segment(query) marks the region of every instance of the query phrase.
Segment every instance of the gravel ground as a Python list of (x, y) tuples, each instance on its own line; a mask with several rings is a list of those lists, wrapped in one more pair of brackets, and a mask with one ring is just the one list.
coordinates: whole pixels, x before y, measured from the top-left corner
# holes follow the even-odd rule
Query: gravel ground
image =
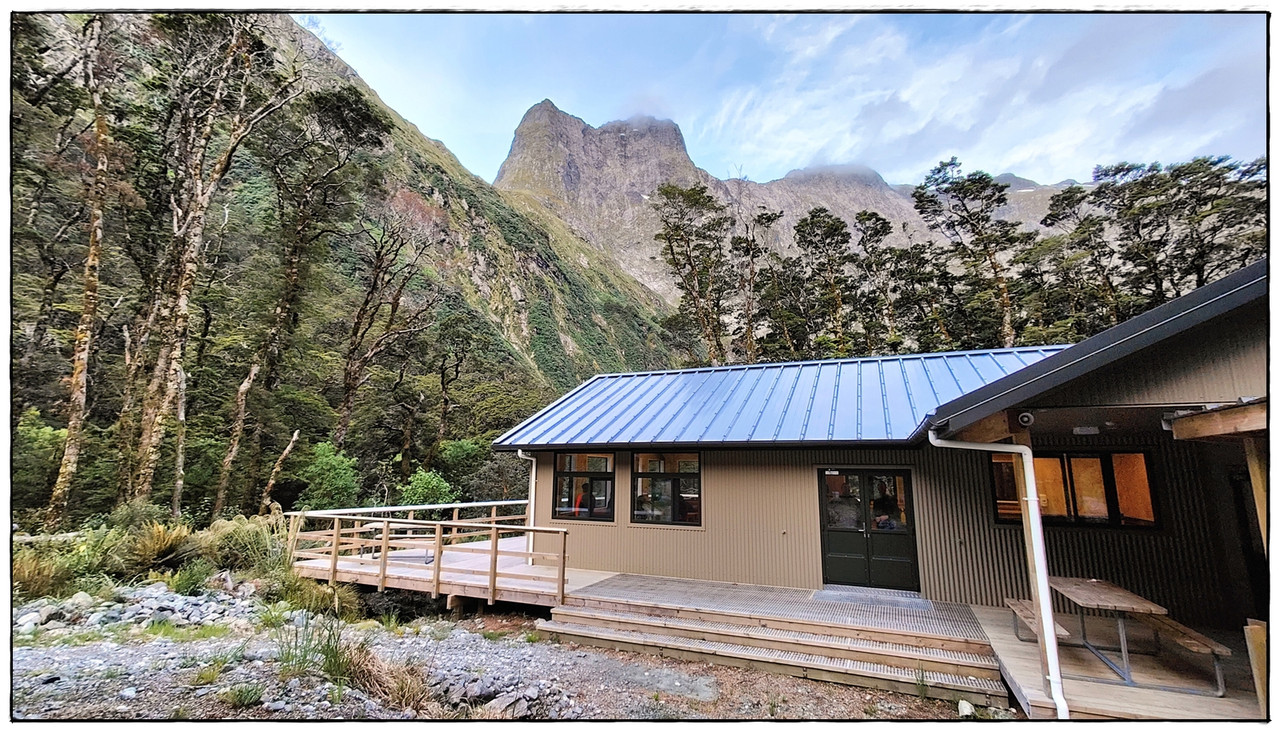
[[(346, 626), (343, 637), (363, 641), (384, 661), (410, 663), (430, 686), (434, 701), (421, 710), (395, 709), (355, 688), (338, 688), (318, 672), (290, 679), (282, 673), (274, 632), (238, 618), (229, 619), (226, 634), (215, 638), (162, 638), (147, 629), (151, 622), (87, 625), (68, 612), (54, 629), (13, 634), (12, 712), (15, 719), (399, 719), (419, 717), (462, 717), (552, 719), (957, 719), (956, 703), (687, 661), (551, 642), (535, 633), (533, 617), (506, 613), (421, 619), (389, 630), (373, 620)], [(261, 684), (261, 698), (241, 708), (227, 699), (229, 690), (245, 684)], [(978, 709), (978, 716), (1009, 718), (1019, 716), (1007, 710)], [(220, 661), (227, 662), (219, 674), (210, 668)], [(14, 612), (29, 619), (30, 607)]]

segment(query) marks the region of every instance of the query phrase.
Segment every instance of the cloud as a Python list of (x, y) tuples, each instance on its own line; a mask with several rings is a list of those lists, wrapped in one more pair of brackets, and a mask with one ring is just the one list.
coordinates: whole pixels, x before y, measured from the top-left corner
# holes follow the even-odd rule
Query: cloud
[[(1214, 25), (1204, 33), (1205, 16), (1105, 15), (1088, 16), (1029, 15), (968, 19), (963, 32), (950, 16), (813, 16), (771, 17), (752, 28), (772, 54), (759, 77), (723, 89), (687, 130), (703, 150), (746, 163), (757, 180), (776, 177), (804, 164), (858, 162), (873, 166), (892, 182), (915, 182), (938, 161), (957, 154), (969, 169), (1016, 173), (1046, 182), (1087, 177), (1095, 164), (1122, 159), (1187, 159), (1213, 143), (1232, 146), (1223, 152), (1240, 156), (1262, 154), (1265, 143), (1265, 40), (1233, 27), (1264, 28), (1262, 18), (1207, 16)], [(724, 163), (695, 155), (695, 162), (715, 170)]]

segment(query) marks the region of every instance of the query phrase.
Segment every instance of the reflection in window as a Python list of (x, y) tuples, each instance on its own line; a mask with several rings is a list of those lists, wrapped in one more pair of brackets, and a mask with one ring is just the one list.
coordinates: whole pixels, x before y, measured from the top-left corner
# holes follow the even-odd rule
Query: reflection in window
[(699, 455), (695, 453), (637, 453), (634, 458), (632, 506), (632, 522), (701, 526), (701, 488)]
[(870, 477), (870, 499), (872, 511), (872, 529), (886, 531), (910, 529), (907, 517), (906, 494), (903, 475), (876, 475)]
[(858, 474), (844, 474), (833, 470), (827, 472), (824, 477), (827, 493), (826, 500), (827, 520), (826, 527), (860, 530), (864, 529), (864, 523)]
[(614, 487), (613, 454), (572, 453), (556, 455), (552, 518), (612, 521), (614, 516)]
[[(1156, 524), (1146, 459), (1143, 453), (1038, 454), (1034, 458), (1034, 468), (1042, 515), (1047, 523), (1105, 524), (1113, 526), (1139, 526), (1152, 527)], [(1019, 521), (1021, 516), (1015, 480), (1016, 461), (1011, 454), (992, 454), (991, 460), (997, 519), (1001, 521)]]

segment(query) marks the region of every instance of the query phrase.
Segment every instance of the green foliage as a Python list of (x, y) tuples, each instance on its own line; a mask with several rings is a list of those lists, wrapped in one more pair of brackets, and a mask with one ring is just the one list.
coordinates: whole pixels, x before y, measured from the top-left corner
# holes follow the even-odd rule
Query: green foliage
[(75, 574), (75, 567), (60, 554), (41, 551), (33, 547), (28, 546), (17, 549), (13, 554), (11, 564), (12, 581), (16, 595), (28, 599), (46, 596), (61, 596), (66, 593)]
[(343, 670), (341, 655), (341, 623), (336, 619), (308, 614), (301, 625), (287, 625), (273, 629), (271, 636), (276, 645), (282, 676), (302, 676), (311, 672), (320, 664), (326, 672)]
[(285, 529), (281, 518), (265, 516), (237, 516), (232, 519), (219, 519), (207, 528), (193, 536), (194, 551), (207, 560), (215, 567), (237, 570), (252, 570), (258, 574), (265, 574), (284, 566)]
[(166, 525), (154, 521), (134, 531), (126, 550), (126, 556), (131, 566), (139, 569), (177, 566), (191, 533), (186, 525)]
[(29, 408), (23, 412), (16, 425), (12, 443), (11, 464), (11, 481), (13, 501), (13, 508), (17, 510), (41, 507), (47, 503), (52, 486), (57, 476), (66, 430), (53, 428), (45, 424), (36, 408)]
[(258, 704), (261, 700), (266, 688), (263, 683), (240, 683), (231, 687), (219, 695), (226, 703), (235, 708), (247, 708)]
[(208, 580), (216, 571), (216, 566), (201, 558), (197, 558), (184, 564), (174, 573), (170, 588), (176, 593), (186, 595), (198, 595), (204, 588)]
[(345, 455), (330, 443), (324, 441), (313, 448), (311, 462), (300, 472), (299, 477), (309, 485), (299, 498), (300, 504), (311, 509), (328, 509), (358, 505), (359, 476), (355, 468), (356, 460)]
[(437, 445), (437, 453), (433, 462), (441, 477), (450, 485), (456, 486), (462, 484), (480, 468), (490, 456), (491, 450), (486, 446), (472, 440), (446, 440)]
[(400, 505), (412, 505), (445, 504), (455, 502), (458, 494), (443, 477), (434, 471), (429, 472), (418, 469), (411, 478), (409, 483), (401, 489)]

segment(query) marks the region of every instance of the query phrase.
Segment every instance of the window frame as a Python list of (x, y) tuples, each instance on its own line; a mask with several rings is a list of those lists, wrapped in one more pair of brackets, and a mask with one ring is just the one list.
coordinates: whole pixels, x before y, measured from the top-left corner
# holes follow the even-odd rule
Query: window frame
[[(1119, 447), (1033, 450), (1033, 458), (1058, 458), (1064, 481), (1064, 495), (1069, 515), (1064, 517), (1040, 515), (1043, 526), (1050, 527), (1119, 530), (1132, 530), (1142, 532), (1160, 531), (1164, 529), (1158, 498), (1159, 477), (1150, 447)], [(1120, 508), (1112, 458), (1116, 454), (1136, 454), (1142, 456), (1146, 470), (1147, 486), (1152, 509), (1153, 520), (1150, 525), (1125, 524)], [(1105, 520), (1079, 518), (1074, 478), (1072, 474), (1071, 458), (1091, 458), (1100, 458), (1104, 492), (1108, 514)], [(1022, 505), (1018, 506), (1019, 514), (1017, 518), (1002, 518), (999, 508), (1000, 500), (996, 487), (996, 462), (993, 455), (988, 460), (988, 471), (991, 487), (991, 504), (995, 523), (999, 526), (1020, 526)]]
[[(632, 525), (689, 528), (703, 528), (704, 498), (702, 477), (703, 459), (701, 451), (671, 450), (659, 450), (637, 450), (632, 452), (630, 456), (631, 489), (629, 496), (628, 524)], [(679, 521), (637, 520), (636, 515), (637, 498), (640, 479), (670, 479), (685, 480), (694, 475), (698, 482), (698, 522)], [(665, 472), (657, 473), (637, 471), (639, 456), (643, 454), (697, 455), (698, 469), (697, 473), (679, 472)], [(673, 491), (673, 500), (678, 491)], [(674, 505), (672, 515), (675, 515)]]
[[(618, 453), (601, 451), (558, 451), (553, 454), (552, 468), (553, 478), (551, 487), (550, 520), (555, 521), (610, 523), (616, 523), (618, 496), (617, 472), (618, 468)], [(608, 517), (579, 516), (572, 514), (557, 514), (559, 485), (562, 477), (574, 478), (605, 479), (609, 480), (612, 487), (612, 493)], [(563, 455), (581, 455), (606, 454), (611, 456), (612, 471), (561, 471), (559, 458)]]

